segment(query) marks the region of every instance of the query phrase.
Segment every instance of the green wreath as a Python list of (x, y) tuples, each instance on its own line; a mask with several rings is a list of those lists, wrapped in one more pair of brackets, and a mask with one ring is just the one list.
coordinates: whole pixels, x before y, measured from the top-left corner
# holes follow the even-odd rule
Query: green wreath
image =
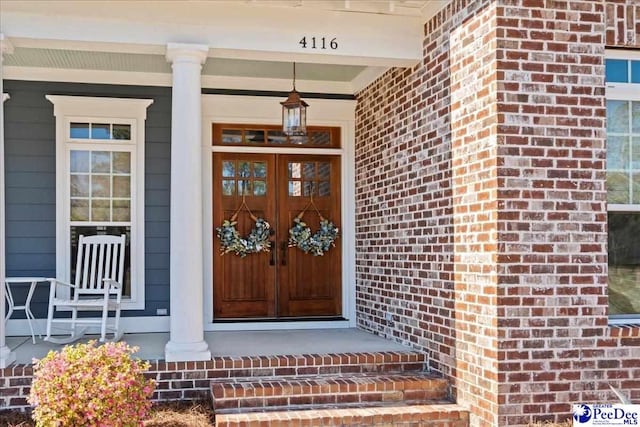
[(220, 240), (221, 245), (220, 250), (222, 255), (232, 252), (243, 258), (252, 253), (269, 252), (271, 247), (271, 242), (269, 239), (271, 233), (270, 224), (262, 218), (257, 218), (253, 217), (255, 224), (248, 236), (242, 238), (236, 228), (237, 222), (234, 215), (230, 220), (224, 220), (222, 226), (216, 228), (217, 235)]
[(331, 221), (327, 220), (320, 216), (320, 227), (318, 231), (312, 234), (311, 230), (306, 223), (301, 220), (300, 215), (294, 219), (294, 225), (289, 231), (289, 247), (297, 247), (306, 253), (310, 253), (314, 256), (322, 256), (333, 246), (335, 246), (335, 241), (339, 235), (339, 230)]

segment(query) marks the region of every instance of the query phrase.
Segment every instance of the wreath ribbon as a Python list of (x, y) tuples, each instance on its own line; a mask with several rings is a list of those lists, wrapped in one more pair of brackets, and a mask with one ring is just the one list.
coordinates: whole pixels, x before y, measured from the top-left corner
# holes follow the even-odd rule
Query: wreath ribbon
[(230, 221), (233, 222), (237, 220), (238, 215), (243, 209), (250, 214), (250, 218), (255, 222), (259, 221), (258, 220), (258, 219), (252, 212), (246, 203), (245, 196), (243, 193), (242, 197), (242, 201), (240, 205), (234, 212), (230, 218)]

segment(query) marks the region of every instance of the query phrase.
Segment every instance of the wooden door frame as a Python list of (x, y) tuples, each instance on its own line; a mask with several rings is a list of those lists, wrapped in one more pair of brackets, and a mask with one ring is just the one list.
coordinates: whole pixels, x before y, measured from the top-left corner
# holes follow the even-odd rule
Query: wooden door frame
[(206, 232), (203, 237), (204, 277), (203, 303), (205, 308), (205, 331), (341, 328), (351, 328), (356, 326), (355, 294), (355, 115), (356, 101), (347, 99), (313, 99), (313, 123), (322, 126), (336, 126), (341, 128), (342, 144), (341, 148), (330, 149), (235, 147), (215, 147), (211, 145), (212, 131), (212, 123), (238, 123), (272, 124), (281, 122), (280, 109), (274, 108), (282, 99), (275, 97), (225, 95), (203, 95), (202, 169), (203, 191), (203, 214), (205, 230), (212, 230), (214, 226), (212, 219), (212, 167), (211, 160), (213, 151), (245, 153), (302, 154), (332, 154), (341, 156), (341, 222), (342, 226), (340, 241), (342, 245), (342, 302), (344, 321), (320, 321), (213, 323), (212, 285), (212, 263), (213, 233)]

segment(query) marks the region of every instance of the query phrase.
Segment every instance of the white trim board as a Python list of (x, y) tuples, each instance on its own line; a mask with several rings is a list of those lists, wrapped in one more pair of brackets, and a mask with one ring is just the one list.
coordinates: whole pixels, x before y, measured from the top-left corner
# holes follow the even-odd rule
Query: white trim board
[[(111, 122), (121, 119), (132, 125), (132, 140), (135, 144), (130, 147), (132, 155), (132, 169), (136, 175), (132, 175), (131, 214), (131, 278), (132, 292), (130, 301), (123, 300), (122, 309), (145, 309), (145, 232), (144, 197), (145, 193), (144, 178), (145, 126), (147, 107), (153, 103), (152, 99), (107, 98), (100, 97), (45, 95), (54, 106), (54, 114), (56, 121), (56, 198), (59, 202), (56, 206), (56, 278), (70, 282), (70, 237), (68, 231), (70, 225), (68, 201), (69, 200), (67, 176), (68, 170), (67, 154), (72, 147), (77, 145), (69, 137), (69, 124), (71, 120), (85, 120), (90, 122), (101, 119)], [(86, 145), (86, 149), (93, 149), (96, 144), (88, 143), (80, 143)], [(110, 141), (110, 146), (118, 146), (117, 140)]]

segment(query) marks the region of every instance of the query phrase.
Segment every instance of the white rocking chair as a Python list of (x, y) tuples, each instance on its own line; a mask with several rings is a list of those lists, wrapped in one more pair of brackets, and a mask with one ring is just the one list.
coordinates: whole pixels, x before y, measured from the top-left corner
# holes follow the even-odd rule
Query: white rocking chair
[[(122, 333), (119, 328), (124, 269), (126, 235), (118, 236), (99, 235), (86, 237), (82, 235), (79, 238), (74, 284), (51, 278), (50, 283), (50, 291), (46, 335), (45, 340), (53, 343), (64, 344), (72, 342), (82, 337), (90, 325), (100, 325), (100, 342), (106, 341), (107, 330), (112, 333), (111, 340), (118, 341), (121, 337)], [(62, 338), (52, 336), (52, 324), (70, 324), (69, 335)], [(101, 318), (77, 317), (79, 311), (102, 311)], [(54, 318), (54, 311), (71, 311), (71, 317)], [(108, 315), (109, 311), (115, 311), (115, 316), (111, 318)], [(82, 330), (77, 330), (77, 326), (84, 326)]]

